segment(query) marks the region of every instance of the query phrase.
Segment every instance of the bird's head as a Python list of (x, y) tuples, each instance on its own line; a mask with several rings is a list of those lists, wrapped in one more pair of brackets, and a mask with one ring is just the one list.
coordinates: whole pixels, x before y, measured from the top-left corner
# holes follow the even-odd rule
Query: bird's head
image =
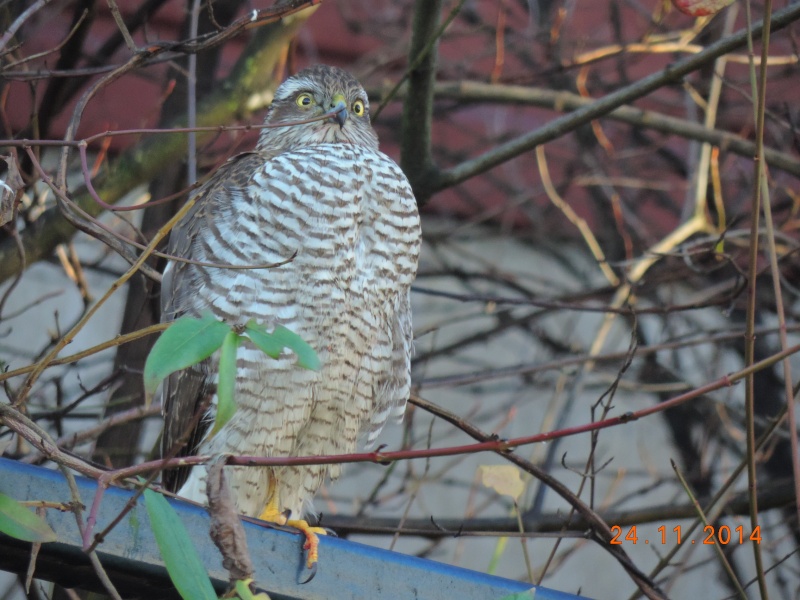
[[(278, 125), (286, 123), (286, 127), (263, 128), (258, 144), (258, 149), (286, 151), (319, 143), (350, 143), (377, 149), (378, 145), (377, 137), (370, 124), (368, 99), (365, 91), (356, 79), (345, 71), (336, 67), (318, 65), (303, 70), (287, 80), (278, 88), (265, 120), (266, 124)], [(333, 114), (325, 119), (301, 124), (293, 123), (321, 116), (327, 113)]]

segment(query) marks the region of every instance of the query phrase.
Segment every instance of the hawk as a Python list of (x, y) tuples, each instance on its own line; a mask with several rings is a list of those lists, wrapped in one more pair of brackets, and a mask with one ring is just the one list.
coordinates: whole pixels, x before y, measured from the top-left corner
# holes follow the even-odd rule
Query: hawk
[[(255, 150), (230, 159), (198, 190), (196, 204), (171, 232), (168, 253), (203, 263), (243, 265), (284, 263), (274, 268), (239, 270), (169, 261), (162, 282), (162, 320), (169, 321), (185, 315), (198, 316), (208, 311), (232, 326), (244, 326), (251, 318), (270, 328), (280, 324), (296, 333), (315, 349), (322, 365), (318, 371), (302, 370), (289, 350), (273, 360), (247, 341), (238, 349), (235, 394), (237, 412), (213, 437), (217, 359), (213, 357), (169, 377), (163, 386), (164, 426), (162, 450), (166, 456), (180, 446), (178, 456), (227, 454), (272, 457), (332, 455), (354, 452), (360, 440), (370, 446), (389, 418), (402, 418), (410, 390), (411, 318), (409, 291), (417, 269), (421, 232), (413, 190), (398, 165), (378, 149), (378, 140), (370, 122), (368, 97), (356, 78), (337, 67), (314, 66), (297, 73), (277, 88)], [(225, 467), (238, 510), (245, 515), (280, 522), (287, 511), (298, 519), (312, 510), (311, 501), (326, 476), (337, 478), (341, 464), (282, 467)], [(205, 502), (205, 467), (165, 471), (164, 487), (194, 501)], [(194, 413), (208, 407), (199, 422)]]

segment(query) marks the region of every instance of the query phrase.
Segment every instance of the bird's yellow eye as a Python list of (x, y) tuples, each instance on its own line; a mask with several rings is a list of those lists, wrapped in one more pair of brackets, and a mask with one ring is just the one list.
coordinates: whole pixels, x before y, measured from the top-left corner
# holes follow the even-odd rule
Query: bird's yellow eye
[(365, 111), (365, 107), (364, 102), (360, 100), (356, 100), (352, 105), (352, 109), (353, 113), (357, 116), (362, 116)]
[(314, 102), (311, 94), (305, 93), (299, 94), (296, 100), (296, 104), (302, 108), (306, 108), (311, 106)]

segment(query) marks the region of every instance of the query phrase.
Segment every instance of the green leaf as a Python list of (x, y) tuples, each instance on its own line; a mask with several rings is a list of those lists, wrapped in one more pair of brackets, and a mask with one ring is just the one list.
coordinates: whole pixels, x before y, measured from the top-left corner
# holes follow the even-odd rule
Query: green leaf
[(56, 541), (57, 537), (55, 533), (43, 518), (33, 512), (24, 505), (4, 494), (0, 493), (0, 532), (16, 539), (31, 542), (51, 542)]
[(282, 326), (276, 326), (272, 332), (268, 333), (264, 327), (251, 319), (246, 326), (246, 333), (253, 343), (272, 358), (278, 358), (284, 347), (293, 351), (297, 356), (297, 365), (310, 370), (319, 370), (321, 363), (314, 349), (298, 335)]
[(144, 385), (148, 397), (152, 397), (161, 381), (171, 373), (195, 364), (209, 357), (220, 347), (226, 334), (230, 330), (229, 326), (209, 313), (198, 319), (186, 316), (174, 321), (171, 326), (161, 334), (147, 358), (144, 370)]
[(222, 342), (218, 370), (217, 403), (215, 421), (211, 434), (213, 436), (232, 418), (236, 411), (236, 405), (234, 396), (237, 371), (237, 350), (243, 338), (232, 331), (228, 331)]
[(167, 570), (176, 589), (184, 600), (217, 600), (217, 596), (210, 581), (209, 577), (178, 515), (162, 495), (147, 488), (144, 492), (145, 503), (155, 537)]
[(250, 585), (253, 581), (251, 578), (246, 580), (237, 580), (234, 585), (237, 598), (240, 600), (270, 600), (270, 599), (266, 592), (255, 594), (250, 590)]
[(530, 588), (532, 589), (522, 592), (520, 592), (505, 596), (499, 600), (534, 600), (536, 593), (536, 588)]

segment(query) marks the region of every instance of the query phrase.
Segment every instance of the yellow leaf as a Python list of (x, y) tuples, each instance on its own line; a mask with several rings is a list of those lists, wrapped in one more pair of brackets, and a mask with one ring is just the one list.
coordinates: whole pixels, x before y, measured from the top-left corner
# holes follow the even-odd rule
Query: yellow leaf
[(495, 490), (499, 494), (510, 497), (516, 501), (524, 491), (525, 485), (521, 479), (519, 469), (511, 465), (482, 465), (479, 468), (483, 485)]

